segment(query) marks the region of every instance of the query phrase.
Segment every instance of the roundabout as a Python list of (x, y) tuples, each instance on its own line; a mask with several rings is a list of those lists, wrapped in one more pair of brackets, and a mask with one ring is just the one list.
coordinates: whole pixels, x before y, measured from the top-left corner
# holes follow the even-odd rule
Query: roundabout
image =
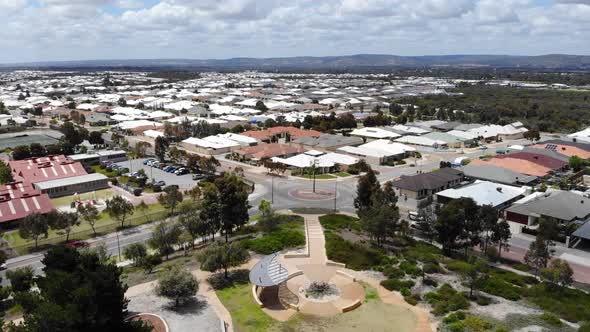
[(288, 192), (288, 195), (293, 198), (300, 200), (315, 201), (332, 200), (335, 198), (336, 194), (335, 190), (331, 189), (316, 189), (315, 192), (309, 188), (296, 188)]

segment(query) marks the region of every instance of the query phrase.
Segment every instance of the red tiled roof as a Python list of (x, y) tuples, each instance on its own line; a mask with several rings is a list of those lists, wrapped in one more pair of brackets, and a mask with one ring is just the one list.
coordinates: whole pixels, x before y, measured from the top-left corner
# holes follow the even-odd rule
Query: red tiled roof
[(534, 153), (526, 152), (516, 152), (518, 153), (513, 153), (506, 155), (496, 156), (495, 158), (503, 159), (506, 158), (519, 159), (524, 160), (555, 170), (565, 167), (568, 164), (564, 161), (550, 157), (546, 155)]
[(0, 185), (0, 223), (21, 219), (31, 214), (36, 213), (44, 214), (50, 212), (53, 208), (51, 201), (47, 194), (41, 194), (30, 185), (22, 182), (15, 182), (4, 185)]
[(277, 157), (287, 155), (303, 153), (305, 149), (299, 146), (295, 147), (287, 145), (274, 143), (275, 144), (261, 144), (256, 146), (246, 147), (241, 149), (234, 152), (238, 154), (248, 158), (255, 159), (259, 159)]
[(261, 140), (269, 140), (274, 136), (278, 136), (287, 133), (291, 136), (292, 139), (297, 139), (299, 138), (312, 136), (313, 137), (318, 137), (323, 134), (319, 131), (311, 130), (305, 130), (293, 127), (287, 127), (282, 126), (278, 127), (273, 127), (265, 130), (255, 131), (247, 131), (241, 134), (247, 136), (255, 138)]
[(9, 161), (9, 165), (12, 171), (14, 179), (17, 181), (25, 181), (28, 183), (34, 183), (88, 174), (80, 162), (75, 162), (67, 158), (63, 155), (55, 155), (57, 156), (52, 156), (37, 158), (32, 158), (14, 161)]

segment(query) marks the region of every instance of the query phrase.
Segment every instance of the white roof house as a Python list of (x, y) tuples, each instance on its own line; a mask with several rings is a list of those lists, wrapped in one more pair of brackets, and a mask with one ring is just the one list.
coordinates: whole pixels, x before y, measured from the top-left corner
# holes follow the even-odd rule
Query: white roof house
[(329, 153), (319, 157), (318, 159), (325, 161), (334, 163), (335, 164), (346, 165), (348, 166), (353, 165), (359, 162), (359, 159), (351, 156), (337, 153)]
[(526, 187), (517, 187), (500, 184), (487, 181), (477, 181), (464, 187), (448, 189), (438, 193), (437, 196), (451, 199), (466, 198), (472, 198), (478, 206), (489, 205), (497, 207), (521, 197), (527, 192), (528, 188)]
[(436, 140), (425, 137), (408, 135), (409, 136), (403, 136), (395, 140), (396, 142), (409, 144), (422, 146), (435, 147), (443, 146), (447, 143), (446, 142), (441, 140)]
[(398, 124), (397, 125), (391, 126), (391, 128), (397, 131), (399, 131), (403, 133), (415, 135), (420, 135), (425, 134), (430, 132), (430, 130), (428, 130), (421, 128), (413, 126), (409, 126)]
[(311, 167), (315, 164), (316, 167), (323, 168), (327, 168), (334, 167), (335, 163), (331, 161), (318, 158), (304, 154), (300, 154), (289, 158), (280, 158), (276, 157), (272, 158), (273, 161), (285, 164), (292, 167), (301, 168), (306, 168)]
[(201, 138), (191, 137), (186, 139), (181, 142), (187, 144), (188, 144), (207, 149), (215, 149), (213, 150), (237, 147), (241, 145), (235, 141), (221, 137), (215, 136), (207, 136), (209, 137)]
[(584, 141), (590, 141), (590, 127), (569, 135), (567, 137), (574, 138)]
[(472, 133), (482, 137), (487, 138), (494, 137), (500, 135), (515, 135), (521, 133), (529, 131), (523, 127), (515, 127), (512, 125), (507, 125), (503, 126), (497, 125), (488, 125), (468, 130)]
[(396, 138), (402, 136), (396, 133), (379, 128), (370, 127), (366, 127), (364, 128), (356, 129), (351, 132), (350, 135), (377, 139), (392, 138)]
[(164, 136), (164, 133), (160, 131), (152, 130), (151, 129), (143, 132), (143, 135), (149, 137), (154, 138), (154, 139), (161, 136)]
[(452, 130), (445, 133), (459, 138), (463, 140), (473, 140), (478, 138), (478, 135), (472, 132), (469, 132), (457, 130)]
[(163, 127), (162, 123), (152, 121), (144, 120), (130, 120), (132, 121), (127, 121), (121, 122), (115, 126), (125, 130), (129, 129), (133, 129), (139, 127), (147, 126), (151, 126), (155, 128), (158, 127)]
[(228, 133), (224, 134), (219, 134), (216, 136), (231, 140), (238, 143), (242, 145), (254, 145), (258, 143), (257, 139), (248, 136), (236, 134), (234, 133)]

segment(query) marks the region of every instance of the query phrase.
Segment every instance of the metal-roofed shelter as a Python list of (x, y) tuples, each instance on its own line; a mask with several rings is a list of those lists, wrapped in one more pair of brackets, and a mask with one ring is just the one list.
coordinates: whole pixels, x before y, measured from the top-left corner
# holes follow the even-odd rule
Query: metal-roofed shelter
[(288, 279), (288, 270), (278, 261), (279, 255), (276, 253), (263, 257), (250, 271), (249, 278), (251, 283), (260, 287), (267, 287), (276, 286), (284, 282)]

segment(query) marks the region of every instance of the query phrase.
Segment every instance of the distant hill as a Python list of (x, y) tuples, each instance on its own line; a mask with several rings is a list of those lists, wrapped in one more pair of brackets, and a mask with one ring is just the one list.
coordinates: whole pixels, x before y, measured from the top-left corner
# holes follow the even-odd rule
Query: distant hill
[(271, 70), (297, 69), (304, 70), (341, 70), (359, 68), (406, 68), (429, 67), (481, 67), (504, 68), (590, 70), (590, 56), (554, 54), (537, 56), (479, 55), (410, 56), (405, 56), (370, 54), (360, 54), (356, 55), (315, 57), (308, 56), (294, 57), (260, 58), (240, 58), (197, 60), (193, 59), (144, 59), (69, 61), (7, 64), (0, 64), (0, 68), (61, 68), (65, 69), (72, 68), (145, 68), (196, 69), (244, 70), (248, 69)]

